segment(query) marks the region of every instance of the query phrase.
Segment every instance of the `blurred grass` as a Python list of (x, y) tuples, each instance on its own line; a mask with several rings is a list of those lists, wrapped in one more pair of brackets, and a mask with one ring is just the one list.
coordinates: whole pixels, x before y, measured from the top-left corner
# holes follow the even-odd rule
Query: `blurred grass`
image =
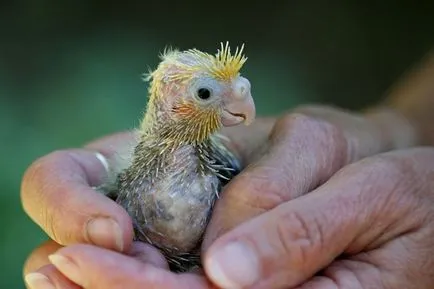
[[(56, 149), (80, 146), (94, 138), (136, 126), (146, 103), (146, 84), (141, 81), (141, 74), (158, 64), (157, 54), (168, 44), (185, 48), (195, 47), (212, 52), (216, 50), (219, 42), (228, 39), (234, 44), (246, 43), (246, 52), (249, 59), (243, 71), (252, 83), (252, 88), (259, 114), (274, 114), (306, 102), (329, 102), (349, 108), (357, 108), (369, 104), (378, 99), (392, 82), (432, 44), (433, 10), (426, 2), (412, 5), (390, 1), (360, 4), (348, 1), (329, 1), (327, 5), (320, 1), (296, 2), (278, 1), (272, 6), (257, 5), (250, 1), (231, 3), (235, 13), (222, 15), (219, 11), (205, 9), (198, 1), (189, 1), (162, 15), (157, 3), (144, 3), (133, 1), (111, 6), (102, 1), (68, 1), (60, 2), (45, 0), (37, 3), (32, 1), (19, 1), (0, 4), (0, 18), (2, 22), (0, 37), (0, 187), (0, 223), (2, 230), (0, 241), (0, 288), (24, 288), (21, 273), (23, 262), (32, 249), (46, 238), (39, 228), (30, 221), (21, 208), (19, 194), (21, 177), (29, 164), (37, 158)], [(217, 17), (228, 17), (219, 22)], [(164, 16), (163, 23), (157, 20)]]

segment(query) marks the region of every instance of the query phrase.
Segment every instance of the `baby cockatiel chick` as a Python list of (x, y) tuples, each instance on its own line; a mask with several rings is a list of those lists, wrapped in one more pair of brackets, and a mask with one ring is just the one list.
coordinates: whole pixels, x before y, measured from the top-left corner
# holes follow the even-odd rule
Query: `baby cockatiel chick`
[(241, 170), (240, 160), (227, 148), (218, 132), (222, 126), (234, 126), (242, 123), (249, 124), (255, 119), (255, 107), (249, 81), (240, 75), (240, 70), (246, 60), (242, 53), (243, 47), (232, 54), (227, 43), (214, 56), (195, 49), (184, 51), (170, 50), (163, 53), (162, 60), (156, 70), (149, 74), (150, 85), (147, 109), (139, 131), (139, 141), (133, 152), (130, 165), (119, 174), (114, 199), (127, 210), (134, 222), (136, 239), (152, 244), (161, 250), (168, 260), (173, 271), (179, 272), (188, 270), (195, 266), (200, 266), (200, 256), (198, 248), (207, 225), (215, 201), (225, 184)]

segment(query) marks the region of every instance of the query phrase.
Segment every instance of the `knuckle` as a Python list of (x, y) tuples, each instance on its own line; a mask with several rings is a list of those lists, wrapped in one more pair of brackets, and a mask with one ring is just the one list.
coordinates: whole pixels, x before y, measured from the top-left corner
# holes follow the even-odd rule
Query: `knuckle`
[(285, 115), (276, 122), (276, 125), (280, 127), (285, 130), (289, 130), (298, 131), (306, 133), (311, 134), (315, 132), (320, 132), (333, 135), (340, 132), (340, 129), (334, 124), (324, 119), (310, 115), (306, 113), (300, 112), (293, 112)]
[(307, 129), (317, 128), (321, 124), (319, 124), (318, 120), (306, 114), (297, 112), (293, 112), (284, 115), (276, 121), (275, 126), (275, 131), (282, 131), (287, 133), (291, 132), (292, 134), (305, 133)]
[(347, 145), (345, 136), (342, 128), (331, 122), (321, 118), (313, 116), (300, 112), (295, 112), (284, 115), (277, 121), (271, 136), (279, 140), (283, 140), (300, 139), (304, 139), (304, 143), (310, 146), (315, 146), (316, 149), (320, 149), (325, 147), (330, 148), (335, 148), (340, 151), (346, 148)]
[(50, 175), (55, 173), (57, 161), (65, 156), (66, 152), (58, 150), (38, 159), (30, 165), (23, 175), (21, 187), (21, 199), (24, 211), (38, 224), (42, 227), (44, 231), (54, 239), (59, 241), (55, 228), (56, 218), (54, 210), (60, 210), (54, 204), (61, 204), (62, 193), (53, 194), (52, 191), (57, 184), (50, 183), (48, 180)]
[(275, 225), (276, 242), (278, 242), (277, 246), (280, 248), (281, 252), (284, 256), (291, 256), (290, 260), (297, 263), (290, 266), (298, 266), (303, 267), (311, 265), (307, 263), (313, 259), (308, 257), (315, 252), (320, 252), (324, 242), (323, 231), (318, 223), (312, 219), (308, 219), (296, 211), (289, 212), (285, 212), (281, 213)]
[(33, 199), (36, 192), (37, 194), (37, 189), (44, 184), (44, 181), (48, 175), (52, 172), (52, 165), (60, 156), (63, 152), (59, 151), (55, 151), (34, 161), (25, 171), (22, 179), (21, 188), (21, 197), (24, 202), (28, 199)]
[(327, 179), (334, 173), (349, 162), (350, 154), (350, 145), (346, 137), (343, 129), (339, 126), (326, 120), (301, 113), (291, 113), (284, 116), (277, 122), (271, 135), (271, 142), (278, 148), (280, 152), (286, 155), (288, 151), (299, 154), (299, 158), (292, 158), (293, 162), (286, 165), (293, 165), (297, 164), (306, 171), (310, 171), (309, 175), (314, 175), (318, 182), (322, 182)]
[(27, 194), (32, 192), (31, 188), (37, 184), (39, 180), (44, 179), (47, 175), (47, 173), (52, 171), (52, 165), (58, 160), (64, 157), (67, 153), (62, 150), (58, 150), (39, 158), (32, 163), (25, 171), (22, 180), (22, 185), (25, 189), (21, 191), (25, 197)]
[(50, 158), (49, 154), (36, 160), (28, 167), (24, 173), (21, 184), (21, 199), (25, 210), (28, 214), (30, 210), (30, 204), (38, 199), (34, 195), (38, 193), (38, 188), (41, 184), (41, 180), (43, 180), (47, 166), (49, 167)]

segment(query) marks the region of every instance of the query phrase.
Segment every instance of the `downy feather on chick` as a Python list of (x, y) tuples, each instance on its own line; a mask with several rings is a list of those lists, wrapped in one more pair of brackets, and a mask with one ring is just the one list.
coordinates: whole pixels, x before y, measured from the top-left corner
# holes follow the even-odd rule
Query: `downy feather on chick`
[(194, 49), (179, 51), (175, 49), (165, 50), (161, 56), (161, 61), (156, 70), (150, 72), (147, 78), (150, 82), (148, 103), (143, 120), (137, 132), (137, 143), (122, 167), (117, 171), (114, 183), (101, 186), (99, 190), (103, 191), (126, 209), (133, 221), (135, 232), (135, 239), (150, 243), (160, 249), (166, 257), (173, 271), (178, 272), (186, 271), (195, 266), (200, 266), (199, 247), (215, 202), (224, 185), (241, 170), (242, 165), (237, 157), (225, 144), (228, 140), (218, 134), (221, 128), (251, 123), (255, 118), (255, 108), (249, 81), (240, 75), (240, 70), (247, 59), (243, 54), (243, 46), (232, 54), (227, 42), (213, 55)]

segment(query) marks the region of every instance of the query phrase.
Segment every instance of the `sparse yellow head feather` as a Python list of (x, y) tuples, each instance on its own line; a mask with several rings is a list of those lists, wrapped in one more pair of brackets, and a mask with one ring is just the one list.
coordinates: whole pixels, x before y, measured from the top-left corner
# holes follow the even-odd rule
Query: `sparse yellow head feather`
[(233, 55), (227, 41), (225, 46), (222, 42), (220, 48), (215, 55), (212, 55), (193, 48), (182, 52), (172, 48), (166, 48), (160, 56), (162, 61), (156, 70), (148, 74), (146, 80), (190, 80), (194, 74), (203, 73), (222, 81), (230, 81), (239, 75), (239, 72), (247, 59), (243, 54), (244, 44), (239, 48), (237, 47), (235, 52)]

